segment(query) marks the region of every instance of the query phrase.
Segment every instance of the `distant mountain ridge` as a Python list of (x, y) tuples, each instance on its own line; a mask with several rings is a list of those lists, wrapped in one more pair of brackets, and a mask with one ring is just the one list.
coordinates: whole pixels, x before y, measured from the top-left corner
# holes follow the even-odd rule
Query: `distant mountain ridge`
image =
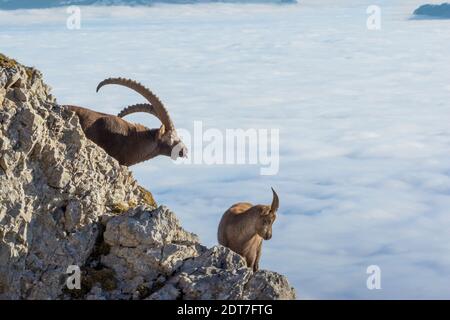
[(101, 5), (105, 6), (118, 5), (132, 6), (145, 5), (150, 5), (158, 3), (186, 4), (201, 3), (276, 3), (280, 4), (285, 3), (296, 3), (296, 0), (0, 0), (0, 10), (32, 9), (37, 9), (59, 7), (74, 5)]
[(417, 16), (433, 17), (438, 18), (446, 19), (450, 19), (450, 3), (443, 3), (439, 5), (433, 4), (429, 4), (423, 5), (416, 9), (413, 14)]

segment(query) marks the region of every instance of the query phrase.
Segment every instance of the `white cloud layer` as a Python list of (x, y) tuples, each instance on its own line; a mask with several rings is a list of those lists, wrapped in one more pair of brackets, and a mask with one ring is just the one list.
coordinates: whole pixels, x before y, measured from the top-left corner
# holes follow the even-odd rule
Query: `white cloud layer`
[[(217, 226), (222, 213), (234, 202), (270, 203), (271, 199), (270, 185), (278, 191), (281, 201), (279, 218), (275, 224), (273, 239), (264, 243), (261, 267), (287, 274), (301, 298), (450, 298), (450, 124), (450, 68), (448, 61), (450, 38), (447, 22), (438, 20), (411, 20), (410, 16), (421, 1), (378, 1), (382, 11), (382, 30), (369, 32), (366, 27), (366, 9), (373, 1), (304, 0), (298, 5), (288, 6), (211, 4), (176, 6), (159, 5), (151, 8), (82, 8), (82, 29), (71, 31), (66, 29), (64, 9), (0, 11), (0, 51), (41, 70), (61, 103), (76, 104), (115, 114), (123, 107), (143, 100), (124, 88), (106, 88), (96, 95), (95, 89), (98, 82), (109, 76), (123, 76), (140, 80), (156, 92), (166, 104), (177, 126), (189, 129), (197, 119), (209, 128), (280, 128), (280, 173), (272, 177), (259, 176), (259, 166), (176, 166), (167, 158), (158, 158), (132, 168), (136, 178), (154, 193), (157, 200), (175, 210), (186, 228), (195, 232), (209, 245), (215, 244)], [(366, 289), (366, 267), (375, 264), (382, 269), (382, 291)], [(136, 115), (129, 119), (153, 126), (160, 125), (151, 117)]]

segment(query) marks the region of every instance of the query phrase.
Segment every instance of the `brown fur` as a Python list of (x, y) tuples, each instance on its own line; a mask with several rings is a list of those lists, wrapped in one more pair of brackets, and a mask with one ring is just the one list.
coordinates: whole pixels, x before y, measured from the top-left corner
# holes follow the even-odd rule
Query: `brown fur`
[(262, 240), (269, 240), (272, 236), (272, 226), (276, 218), (276, 211), (278, 210), (279, 200), (274, 190), (273, 193), (273, 200), (272, 205), (254, 205), (245, 202), (235, 204), (228, 209), (224, 214), (220, 222), (218, 230), (218, 243), (227, 247), (244, 257), (248, 267), (256, 271), (259, 269), (259, 261), (261, 256)]
[(126, 121), (117, 116), (107, 114), (80, 107), (72, 106), (64, 106), (68, 109), (76, 113), (79, 118), (80, 124), (87, 138), (91, 140), (104, 149), (107, 153), (118, 161), (121, 165), (130, 166), (143, 161), (150, 159), (159, 155), (171, 156), (173, 146), (165, 136), (164, 125), (159, 129), (149, 129), (139, 124), (134, 124)]

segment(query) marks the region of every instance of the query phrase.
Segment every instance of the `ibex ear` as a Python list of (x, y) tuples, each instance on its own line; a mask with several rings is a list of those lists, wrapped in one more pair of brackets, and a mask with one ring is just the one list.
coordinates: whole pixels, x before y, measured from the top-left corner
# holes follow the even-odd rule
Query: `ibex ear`
[(159, 130), (159, 135), (162, 136), (164, 135), (165, 131), (165, 126), (163, 125), (162, 124)]

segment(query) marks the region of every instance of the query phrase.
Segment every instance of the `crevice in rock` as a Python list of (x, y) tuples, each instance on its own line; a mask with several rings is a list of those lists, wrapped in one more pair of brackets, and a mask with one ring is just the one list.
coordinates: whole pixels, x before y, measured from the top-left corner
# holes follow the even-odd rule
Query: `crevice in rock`
[(104, 233), (106, 228), (103, 224), (98, 222), (97, 224), (96, 222), (98, 233), (98, 235), (93, 249), (91, 253), (86, 262), (86, 266), (92, 267), (93, 268), (97, 270), (104, 268), (100, 261), (102, 255), (106, 255), (109, 254), (111, 247), (105, 242), (104, 237)]
[(84, 264), (80, 269), (82, 273), (81, 278), (81, 289), (75, 289), (69, 290), (65, 285), (63, 289), (63, 294), (68, 295), (73, 299), (84, 299), (86, 296), (96, 284), (99, 284), (104, 291), (111, 291), (117, 288), (118, 281), (115, 277), (115, 272), (101, 263), (101, 257), (105, 255), (109, 254), (111, 248), (104, 240), (104, 236), (105, 226), (98, 222), (96, 224), (98, 231), (96, 241), (91, 253)]
[(241, 300), (244, 296), (245, 292), (247, 292), (249, 288), (249, 283), (253, 278), (255, 274), (252, 270), (252, 272), (251, 274), (248, 278), (248, 279), (243, 286), (243, 289), (241, 295)]

